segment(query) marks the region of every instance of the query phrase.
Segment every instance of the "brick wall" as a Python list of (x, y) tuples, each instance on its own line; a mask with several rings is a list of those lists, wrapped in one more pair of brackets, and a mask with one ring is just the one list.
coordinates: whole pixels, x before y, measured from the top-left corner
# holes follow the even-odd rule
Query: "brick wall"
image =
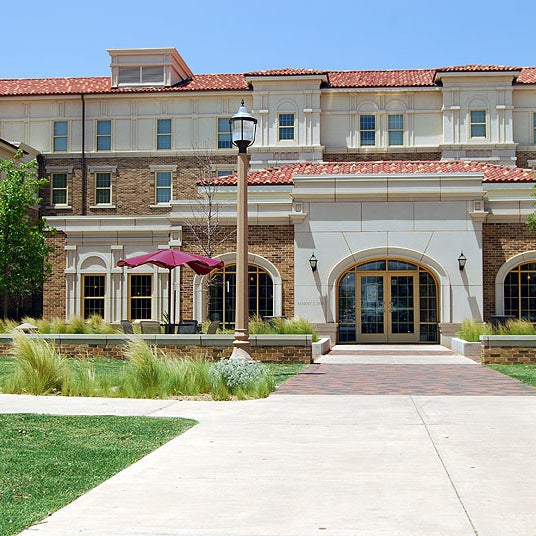
[[(284, 346), (265, 344), (267, 345), (252, 345), (251, 353), (254, 360), (269, 363), (301, 363), (308, 364), (312, 362), (312, 345), (290, 345)], [(107, 343), (89, 344), (77, 343), (71, 344), (58, 340), (55, 344), (56, 350), (63, 356), (82, 359), (95, 358), (124, 359), (125, 343)], [(186, 343), (173, 345), (166, 342), (165, 346), (159, 347), (168, 357), (179, 359), (188, 358), (213, 361), (219, 360), (223, 357), (228, 358), (232, 352), (232, 344), (217, 346), (200, 346)], [(4, 338), (0, 342), (0, 357), (12, 356), (12, 343)]]
[(530, 232), (526, 224), (522, 223), (485, 223), (483, 226), (483, 278), (484, 320), (489, 321), (491, 316), (495, 315), (495, 282), (497, 273), (499, 269), (508, 259), (517, 254), (530, 250), (536, 250), (536, 233)]
[(536, 364), (536, 347), (510, 346), (498, 346), (488, 347), (483, 344), (481, 362), (483, 364)]
[(52, 273), (44, 285), (43, 294), (43, 317), (51, 318), (54, 317), (65, 318), (66, 310), (65, 298), (66, 296), (66, 284), (64, 271), (66, 264), (65, 250), (66, 238), (64, 233), (58, 232), (56, 235), (47, 237), (47, 244), (55, 248), (49, 258), (53, 266)]
[[(110, 156), (106, 158), (90, 158), (86, 159), (87, 175), (87, 190), (86, 213), (90, 215), (129, 215), (168, 213), (170, 209), (165, 207), (151, 208), (155, 203), (155, 173), (150, 171), (150, 166), (176, 166), (177, 170), (172, 176), (172, 199), (193, 199), (196, 195), (197, 189), (196, 182), (201, 175), (203, 163), (196, 157), (116, 157)], [(44, 215), (73, 215), (82, 214), (82, 167), (80, 158), (45, 158), (44, 167), (65, 166), (73, 168), (73, 173), (68, 175), (68, 189), (69, 195), (68, 204), (72, 209), (51, 208), (51, 189), (50, 184), (43, 189), (42, 194), (44, 210)], [(117, 172), (112, 174), (112, 204), (116, 208), (88, 208), (95, 205), (95, 175), (88, 170), (93, 166), (116, 166)], [(236, 157), (215, 156), (210, 158), (210, 165), (226, 164), (236, 165)]]
[(517, 157), (516, 164), (519, 167), (526, 168), (530, 167), (528, 164), (528, 160), (536, 160), (536, 152), (534, 151), (518, 151), (516, 154)]
[[(249, 225), (249, 231), (248, 250), (250, 254), (256, 254), (261, 255), (275, 265), (282, 278), (282, 315), (292, 317), (294, 313), (294, 230), (292, 225)], [(192, 294), (194, 273), (190, 270), (182, 270), (181, 275), (181, 308), (180, 312), (181, 318), (192, 318), (193, 312), (193, 298)], [(220, 243), (215, 246), (212, 252), (213, 256), (236, 251), (236, 228), (231, 226), (221, 227), (219, 238)], [(198, 241), (191, 230), (184, 228), (183, 233), (183, 248), (188, 251), (200, 254), (204, 254)]]

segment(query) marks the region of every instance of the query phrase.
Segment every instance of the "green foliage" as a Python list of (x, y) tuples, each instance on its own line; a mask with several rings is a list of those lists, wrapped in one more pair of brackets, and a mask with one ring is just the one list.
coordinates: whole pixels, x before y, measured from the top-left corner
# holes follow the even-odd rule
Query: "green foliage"
[(274, 318), (268, 321), (264, 320), (258, 316), (254, 316), (249, 319), (249, 332), (252, 334), (287, 334), (285, 335), (299, 334), (312, 335), (314, 341), (318, 340), (318, 335), (313, 325), (305, 319), (297, 317), (291, 318)]
[(523, 320), (511, 319), (504, 324), (499, 326), (495, 331), (494, 329), (494, 334), (501, 335), (536, 335), (536, 330), (532, 323)]
[[(0, 182), (0, 293), (3, 297), (3, 305), (7, 308), (7, 298), (20, 298), (39, 291), (51, 271), (51, 265), (48, 258), (53, 249), (45, 244), (45, 232), (50, 230), (43, 219), (37, 217), (32, 209), (42, 200), (37, 197), (40, 188), (48, 181), (37, 177), (36, 170), (37, 162), (25, 163), (21, 161), (22, 151), (18, 150), (14, 160), (0, 160), (0, 174), (3, 178)], [(7, 317), (6, 311), (3, 316)]]
[(87, 417), (28, 415), (0, 415), (0, 529), (0, 536), (16, 535), (26, 527), (46, 517), (49, 512), (54, 512), (194, 425), (195, 421), (184, 419), (169, 419), (149, 417), (132, 417), (98, 416)]
[(71, 396), (93, 396), (147, 398), (165, 398), (187, 396), (209, 395), (215, 400), (228, 400), (234, 397), (240, 399), (265, 397), (290, 376), (302, 370), (303, 365), (265, 365), (255, 362), (223, 360), (214, 364), (203, 359), (172, 359), (148, 344), (140, 337), (132, 337), (125, 349), (126, 361), (101, 359), (87, 360), (62, 358), (56, 351), (53, 345), (34, 337), (14, 332), (14, 359), (0, 359), (0, 388), (4, 393), (61, 394)]
[(273, 377), (268, 367), (258, 362), (253, 361), (222, 359), (210, 369), (211, 378), (214, 389), (223, 400), (231, 395), (237, 396), (239, 399), (254, 398), (262, 398), (268, 396), (273, 390), (275, 386)]
[(505, 324), (501, 324), (496, 328), (494, 330), (490, 324), (475, 321), (471, 319), (467, 319), (462, 322), (461, 330), (458, 333), (458, 337), (469, 342), (480, 342), (480, 335), (536, 335), (536, 329), (533, 324), (527, 321), (514, 319), (508, 320)]
[(492, 334), (492, 330), (491, 325), (473, 320), (474, 319), (465, 319), (462, 323), (461, 330), (457, 333), (458, 337), (468, 342), (480, 342), (480, 335), (488, 335)]
[(69, 379), (69, 369), (66, 364), (66, 360), (59, 355), (52, 344), (40, 339), (32, 339), (20, 332), (13, 332), (14, 355), (16, 359), (15, 372), (6, 380), (5, 392), (39, 394), (62, 393), (66, 391)]

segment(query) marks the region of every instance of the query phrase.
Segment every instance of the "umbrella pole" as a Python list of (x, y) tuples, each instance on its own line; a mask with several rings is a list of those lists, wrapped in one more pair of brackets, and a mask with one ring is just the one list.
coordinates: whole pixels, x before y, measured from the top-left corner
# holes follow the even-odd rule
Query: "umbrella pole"
[(168, 320), (171, 325), (173, 322), (171, 309), (172, 303), (172, 271), (173, 270), (169, 269), (168, 274)]

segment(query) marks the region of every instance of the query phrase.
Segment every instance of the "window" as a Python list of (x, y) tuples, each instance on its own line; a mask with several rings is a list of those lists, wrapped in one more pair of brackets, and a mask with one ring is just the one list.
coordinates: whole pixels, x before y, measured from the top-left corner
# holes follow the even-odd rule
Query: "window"
[(87, 318), (93, 315), (99, 315), (104, 319), (105, 301), (105, 275), (84, 275), (83, 278), (83, 304), (82, 302), (83, 317)]
[(112, 128), (111, 124), (111, 120), (97, 120), (96, 129), (96, 139), (97, 151), (110, 151), (111, 149)]
[[(226, 265), (225, 268), (216, 272), (211, 276), (209, 286), (209, 320), (219, 320), (227, 328), (233, 328), (235, 320), (236, 286), (236, 265)], [(248, 265), (249, 315), (273, 316), (273, 283), (269, 274), (263, 269), (254, 265)]]
[(508, 273), (505, 279), (504, 286), (504, 311), (505, 315), (514, 317), (532, 322), (536, 322), (536, 262), (529, 262), (518, 266)]
[(112, 187), (111, 172), (96, 172), (95, 175), (95, 198), (96, 204), (111, 204), (112, 200)]
[(470, 112), (470, 120), (471, 122), (470, 127), (471, 137), (473, 138), (477, 137), (482, 138), (486, 137), (486, 110), (474, 110)]
[(172, 171), (156, 171), (156, 203), (169, 203), (172, 197)]
[(233, 174), (235, 172), (232, 170), (218, 170), (217, 173), (217, 177), (225, 177)]
[(52, 193), (51, 197), (53, 205), (67, 205), (68, 199), (68, 188), (67, 173), (53, 173), (51, 177), (51, 185)]
[(376, 130), (375, 121), (375, 115), (360, 115), (360, 146), (375, 146), (375, 128)]
[(137, 320), (150, 319), (152, 316), (152, 275), (130, 275), (130, 320)]
[(148, 85), (153, 84), (162, 85), (164, 82), (164, 66), (137, 66), (135, 67), (119, 67), (118, 72), (118, 84), (123, 86), (128, 85)]
[(282, 113), (278, 115), (279, 127), (279, 140), (294, 140), (295, 136), (295, 113)]
[(68, 149), (68, 121), (55, 121), (53, 124), (53, 152), (66, 152)]
[(218, 118), (218, 124), (217, 141), (218, 139), (217, 145), (218, 149), (223, 149), (232, 148), (231, 130), (231, 126), (228, 118)]
[(389, 114), (388, 117), (388, 142), (390, 146), (394, 146), (403, 145), (404, 129), (403, 114)]
[(171, 119), (157, 119), (157, 150), (171, 150)]

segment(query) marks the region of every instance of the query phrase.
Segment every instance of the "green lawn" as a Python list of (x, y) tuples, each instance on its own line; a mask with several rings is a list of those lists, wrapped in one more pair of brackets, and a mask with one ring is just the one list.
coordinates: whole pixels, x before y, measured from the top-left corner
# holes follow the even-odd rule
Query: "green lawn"
[(48, 416), (28, 414), (0, 415), (0, 536), (9, 536), (17, 533), (55, 511), (194, 425), (195, 421), (184, 419), (165, 419), (161, 418), (100, 416), (95, 417)]
[(514, 364), (510, 365), (487, 365), (491, 368), (497, 371), (516, 379), (535, 387), (536, 387), (536, 365)]

